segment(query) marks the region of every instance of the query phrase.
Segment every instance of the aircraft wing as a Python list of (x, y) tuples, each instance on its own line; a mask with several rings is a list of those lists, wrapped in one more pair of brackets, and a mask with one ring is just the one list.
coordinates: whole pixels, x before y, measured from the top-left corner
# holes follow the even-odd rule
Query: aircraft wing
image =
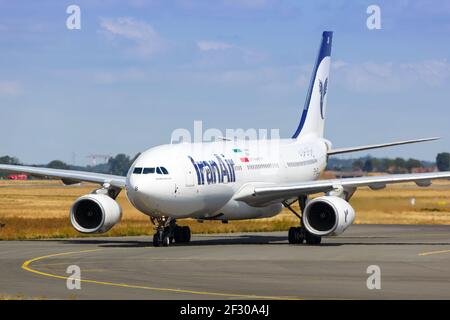
[(112, 186), (120, 188), (124, 188), (126, 185), (126, 177), (120, 176), (96, 173), (90, 172), (69, 170), (53, 169), (47, 168), (26, 166), (14, 165), (6, 165), (0, 164), (0, 171), (18, 172), (30, 174), (36, 176), (46, 176), (60, 178), (66, 184), (71, 184), (81, 182), (88, 182), (97, 183), (102, 185), (108, 183)]
[(380, 144), (368, 145), (355, 147), (339, 148), (332, 149), (328, 151), (328, 155), (332, 155), (339, 154), (354, 152), (366, 150), (375, 149), (394, 146), (401, 145), (417, 143), (437, 140), (440, 138), (438, 137), (434, 137), (430, 138), (426, 138), (409, 140), (393, 142)]
[(399, 174), (379, 176), (371, 176), (352, 178), (333, 179), (304, 182), (293, 184), (283, 184), (247, 185), (235, 196), (234, 200), (242, 201), (254, 206), (264, 206), (273, 203), (279, 202), (290, 199), (296, 198), (301, 195), (305, 195), (336, 190), (341, 188), (348, 193), (353, 193), (359, 187), (367, 186), (375, 190), (384, 188), (388, 184), (407, 182), (414, 182), (419, 186), (429, 186), (432, 180), (439, 179), (450, 179), (450, 171), (448, 172), (418, 173), (416, 174)]

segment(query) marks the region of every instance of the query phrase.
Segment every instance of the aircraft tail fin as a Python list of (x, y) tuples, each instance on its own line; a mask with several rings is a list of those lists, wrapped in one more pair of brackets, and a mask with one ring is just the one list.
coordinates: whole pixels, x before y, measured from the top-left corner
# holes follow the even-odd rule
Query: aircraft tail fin
[(333, 32), (329, 31), (325, 31), (322, 35), (321, 45), (313, 71), (304, 107), (298, 127), (292, 138), (296, 139), (297, 138), (308, 134), (312, 134), (319, 137), (323, 137), (324, 127), (325, 113), (327, 101), (329, 80), (330, 62)]

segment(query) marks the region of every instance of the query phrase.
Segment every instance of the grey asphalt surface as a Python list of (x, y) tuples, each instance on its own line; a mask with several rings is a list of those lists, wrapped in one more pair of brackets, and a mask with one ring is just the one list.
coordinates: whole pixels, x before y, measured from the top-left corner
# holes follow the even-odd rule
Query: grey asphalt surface
[[(344, 235), (333, 238), (324, 238), (321, 246), (288, 245), (286, 232), (195, 235), (189, 245), (176, 245), (166, 248), (153, 248), (150, 237), (95, 238), (33, 241), (0, 241), (0, 295), (6, 295), (53, 299), (243, 299), (260, 298), (343, 299), (450, 299), (450, 226), (432, 226), (356, 225), (349, 228)], [(66, 271), (69, 265), (79, 265), (83, 282), (80, 290), (67, 290), (65, 277), (69, 276)], [(381, 268), (381, 290), (367, 290), (367, 267), (375, 264)], [(28, 270), (21, 267), (28, 260)]]

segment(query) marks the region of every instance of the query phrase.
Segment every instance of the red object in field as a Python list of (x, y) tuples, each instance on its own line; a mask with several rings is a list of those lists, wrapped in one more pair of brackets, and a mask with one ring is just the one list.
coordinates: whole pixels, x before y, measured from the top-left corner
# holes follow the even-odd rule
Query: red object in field
[(8, 175), (7, 178), (11, 180), (27, 180), (28, 178), (28, 176), (24, 174), (11, 174), (13, 175)]

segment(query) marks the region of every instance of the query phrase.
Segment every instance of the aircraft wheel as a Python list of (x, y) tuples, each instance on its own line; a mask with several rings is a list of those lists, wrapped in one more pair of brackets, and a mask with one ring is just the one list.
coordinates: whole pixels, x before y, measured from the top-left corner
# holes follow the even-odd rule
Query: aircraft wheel
[(189, 242), (191, 238), (191, 234), (190, 229), (188, 226), (176, 226), (174, 231), (174, 235), (175, 243), (185, 243)]
[(191, 236), (191, 232), (189, 227), (187, 226), (185, 226), (183, 227), (182, 228), (183, 242), (187, 243), (190, 242)]
[(160, 240), (158, 234), (159, 233), (155, 233), (153, 236), (153, 246), (155, 247), (159, 247), (161, 245)]
[(168, 247), (170, 244), (170, 238), (168, 236), (164, 236), (162, 240), (162, 244), (164, 247)]
[(289, 229), (288, 236), (288, 240), (290, 244), (302, 244), (304, 240), (303, 231), (301, 228), (302, 227), (292, 227)]
[(317, 245), (321, 243), (321, 237), (319, 236), (317, 236), (308, 232), (306, 232), (305, 236), (305, 240), (307, 244), (312, 245)]
[(295, 244), (295, 236), (296, 228), (294, 227), (290, 227), (289, 231), (288, 232), (288, 240), (289, 244)]
[(184, 242), (181, 240), (183, 240), (182, 227), (178, 226), (176, 226), (174, 230), (174, 237), (175, 243), (180, 243)]

